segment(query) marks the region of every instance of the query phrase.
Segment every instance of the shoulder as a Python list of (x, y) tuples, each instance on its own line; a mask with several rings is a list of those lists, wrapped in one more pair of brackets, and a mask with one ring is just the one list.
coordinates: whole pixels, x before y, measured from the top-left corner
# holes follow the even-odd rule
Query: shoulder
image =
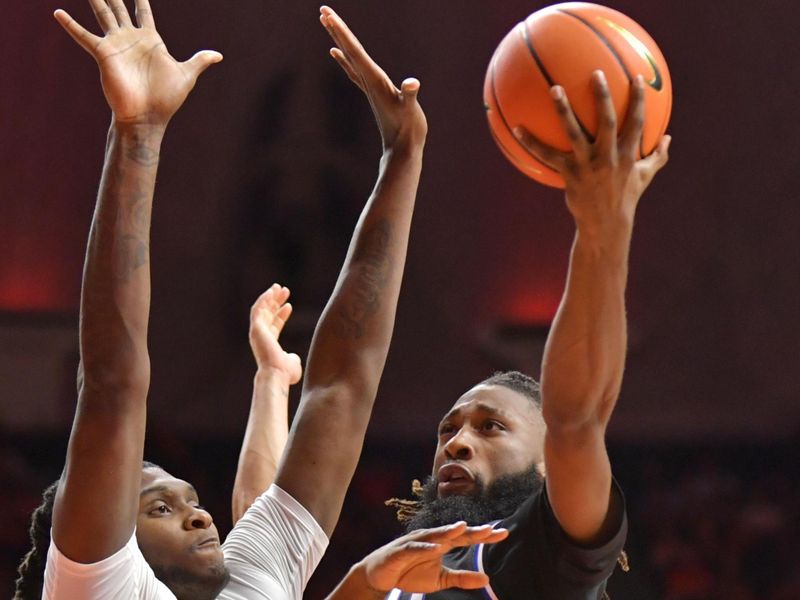
[(259, 497), (236, 524), (223, 544), (226, 565), (231, 573), (231, 582), (219, 598), (249, 598), (245, 590), (258, 589), (262, 592), (257, 598), (300, 598), (304, 588), (320, 561), (328, 545), (328, 538), (310, 513), (294, 498), (284, 490), (274, 484)]
[(74, 562), (61, 553), (52, 540), (48, 552), (44, 579), (43, 600), (57, 600), (79, 598), (87, 600), (104, 600), (108, 598), (130, 598), (136, 600), (176, 600), (174, 596), (165, 585), (158, 580), (139, 549), (134, 533), (126, 545), (114, 554), (99, 562), (87, 564)]
[(513, 590), (527, 590), (531, 594), (552, 594), (544, 597), (558, 597), (574, 590), (590, 590), (601, 587), (613, 571), (622, 552), (627, 533), (627, 521), (624, 496), (615, 480), (612, 487), (614, 514), (610, 515), (610, 523), (607, 536), (590, 546), (577, 544), (561, 528), (551, 508), (545, 487), (533, 494), (510, 516), (499, 524), (509, 530), (509, 537), (502, 542), (486, 548), (484, 563), (494, 589), (501, 598), (506, 589), (510, 591), (509, 598), (515, 598)]

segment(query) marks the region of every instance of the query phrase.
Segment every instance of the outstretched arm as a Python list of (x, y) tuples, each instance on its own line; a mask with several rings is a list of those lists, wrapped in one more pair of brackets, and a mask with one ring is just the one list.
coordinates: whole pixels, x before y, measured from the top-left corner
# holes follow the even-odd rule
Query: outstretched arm
[(598, 107), (600, 128), (594, 143), (582, 132), (561, 87), (553, 87), (553, 96), (564, 127), (572, 141), (573, 151), (565, 155), (545, 147), (522, 130), (519, 138), (563, 175), (566, 183), (566, 201), (576, 225), (565, 290), (548, 338), (542, 365), (542, 390), (543, 412), (547, 428), (545, 443), (546, 484), (553, 510), (564, 531), (577, 541), (589, 543), (603, 537), (608, 520), (616, 515), (611, 503), (611, 469), (604, 441), (605, 431), (620, 391), (626, 354), (627, 335), (624, 297), (628, 270), (628, 258), (636, 207), (641, 196), (658, 170), (666, 164), (669, 139), (666, 135), (652, 155), (638, 160), (644, 113), (644, 90), (641, 76), (632, 85), (629, 113), (618, 140), (616, 116), (603, 73), (595, 72), (592, 82)]
[(365, 93), (372, 107), (384, 143), (377, 183), (359, 219), (342, 269), (334, 290), (316, 328), (308, 357), (301, 404), (294, 421), (276, 483), (305, 506), (328, 535), (332, 533), (358, 459), (390, 343), (405, 260), (412, 214), (421, 168), (423, 144), (427, 133), (427, 123), (417, 100), (419, 81), (406, 79), (399, 89), (370, 57), (341, 19), (330, 8), (322, 7), (320, 19), (336, 45), (330, 52), (352, 81)]
[(431, 593), (450, 588), (478, 589), (487, 585), (489, 581), (487, 574), (466, 570), (453, 570), (442, 565), (442, 557), (454, 548), (478, 544), (492, 544), (505, 539), (509, 532), (504, 529), (493, 529), (491, 525), (469, 527), (463, 522), (451, 525), (415, 531), (399, 538), (373, 552), (351, 568), (347, 575), (326, 600), (383, 600), (390, 591), (396, 588), (409, 593)]
[(210, 52), (199, 53), (186, 63), (178, 63), (169, 55), (156, 29), (148, 0), (136, 0), (138, 26), (133, 24), (122, 0), (89, 0), (105, 37), (92, 35), (61, 9), (54, 13), (59, 23), (98, 63), (105, 95), (113, 114), (98, 197), (87, 249), (80, 309), (80, 355), (78, 404), (68, 447), (66, 463), (54, 507), (53, 538), (61, 552), (76, 562), (91, 563), (108, 557), (124, 545), (134, 530), (138, 505), (145, 426), (145, 407), (150, 370), (146, 341), (150, 300), (149, 240), (151, 208), (161, 141), (167, 124), (192, 89), (199, 74), (222, 55)]
[(259, 297), (251, 309), (249, 337), (251, 347), (257, 366), (253, 387), (253, 394), (247, 426), (239, 459), (232, 498), (232, 515), (234, 524), (241, 518), (256, 498), (266, 490), (274, 480), (279, 460), (286, 444), (288, 433), (288, 399), (290, 386), (298, 382), (303, 372), (299, 355), (284, 352), (278, 340), (281, 332), (292, 311), (292, 305), (287, 302), (290, 293), (288, 288), (274, 284)]

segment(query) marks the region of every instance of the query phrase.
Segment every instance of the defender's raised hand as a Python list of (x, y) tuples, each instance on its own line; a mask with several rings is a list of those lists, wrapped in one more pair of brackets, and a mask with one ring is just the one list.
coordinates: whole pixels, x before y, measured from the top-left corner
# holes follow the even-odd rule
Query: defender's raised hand
[(617, 137), (617, 117), (604, 74), (597, 70), (592, 77), (592, 85), (596, 100), (599, 119), (598, 133), (594, 142), (587, 137), (574, 114), (562, 86), (554, 86), (551, 91), (563, 127), (571, 142), (572, 152), (561, 152), (542, 143), (520, 126), (513, 132), (529, 150), (562, 175), (566, 184), (567, 203), (579, 227), (591, 224), (593, 228), (602, 223), (607, 223), (612, 213), (622, 217), (631, 225), (639, 199), (656, 174), (667, 162), (670, 136), (664, 136), (653, 153), (646, 157), (639, 159), (640, 143), (644, 121), (644, 83), (640, 75), (633, 82), (628, 112), (621, 134)]
[(199, 75), (210, 65), (222, 60), (222, 54), (212, 51), (201, 51), (185, 62), (178, 62), (169, 53), (156, 28), (148, 0), (135, 0), (137, 26), (132, 21), (123, 0), (88, 0), (104, 33), (102, 38), (88, 31), (63, 10), (56, 10), (54, 16), (75, 41), (95, 59), (100, 69), (104, 93), (117, 122), (129, 124), (165, 125), (180, 107), (194, 86)]
[(427, 124), (425, 116), (417, 100), (420, 83), (417, 79), (411, 78), (405, 79), (398, 90), (389, 77), (371, 58), (358, 40), (339, 16), (330, 7), (322, 6), (320, 20), (337, 46), (329, 51), (348, 76), (367, 96), (379, 127), (385, 150), (424, 143), (427, 132)]
[(264, 371), (268, 370), (279, 373), (286, 378), (286, 383), (292, 385), (298, 382), (302, 374), (301, 360), (297, 354), (285, 352), (278, 341), (281, 332), (292, 311), (292, 306), (288, 301), (290, 293), (288, 288), (274, 284), (259, 297), (251, 309), (250, 320), (249, 340), (259, 371)]

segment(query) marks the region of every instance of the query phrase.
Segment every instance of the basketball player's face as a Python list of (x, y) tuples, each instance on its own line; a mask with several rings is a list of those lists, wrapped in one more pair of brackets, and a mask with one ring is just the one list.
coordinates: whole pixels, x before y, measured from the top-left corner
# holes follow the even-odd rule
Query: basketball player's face
[(488, 487), (501, 476), (520, 473), (541, 462), (543, 453), (544, 423), (540, 413), (524, 395), (503, 386), (478, 385), (462, 396), (440, 422), (438, 433), (438, 444), (432, 473), (438, 482), (438, 496), (469, 495), (477, 492), (476, 480), (480, 479), (483, 485)]
[(227, 578), (218, 532), (210, 514), (201, 507), (196, 490), (188, 483), (173, 477), (161, 469), (147, 468), (143, 470), (137, 526), (137, 542), (145, 558), (160, 580), (175, 592), (175, 588), (221, 589)]

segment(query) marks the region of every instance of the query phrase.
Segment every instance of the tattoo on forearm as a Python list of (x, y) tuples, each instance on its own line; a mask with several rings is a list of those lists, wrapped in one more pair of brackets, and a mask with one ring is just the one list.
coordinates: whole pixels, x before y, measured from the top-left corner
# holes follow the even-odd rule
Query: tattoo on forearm
[(149, 262), (149, 235), (155, 168), (158, 162), (158, 143), (153, 144), (146, 136), (137, 136), (132, 144), (120, 147), (122, 162), (112, 161), (112, 165), (107, 174), (105, 193), (117, 198), (104, 212), (108, 217), (115, 216), (114, 235), (117, 241), (111, 257), (114, 277), (120, 281), (127, 281), (133, 272)]
[(356, 248), (352, 261), (359, 264), (359, 270), (355, 283), (355, 292), (352, 298), (340, 309), (335, 331), (338, 337), (357, 339), (363, 335), (365, 323), (369, 317), (377, 312), (380, 306), (381, 294), (388, 281), (391, 268), (391, 258), (388, 251), (392, 243), (392, 228), (389, 221), (383, 220), (376, 224), (365, 234), (363, 242)]
[(157, 164), (159, 159), (159, 152), (156, 150), (142, 143), (140, 143), (132, 147), (127, 150), (127, 158), (144, 166), (153, 166)]

